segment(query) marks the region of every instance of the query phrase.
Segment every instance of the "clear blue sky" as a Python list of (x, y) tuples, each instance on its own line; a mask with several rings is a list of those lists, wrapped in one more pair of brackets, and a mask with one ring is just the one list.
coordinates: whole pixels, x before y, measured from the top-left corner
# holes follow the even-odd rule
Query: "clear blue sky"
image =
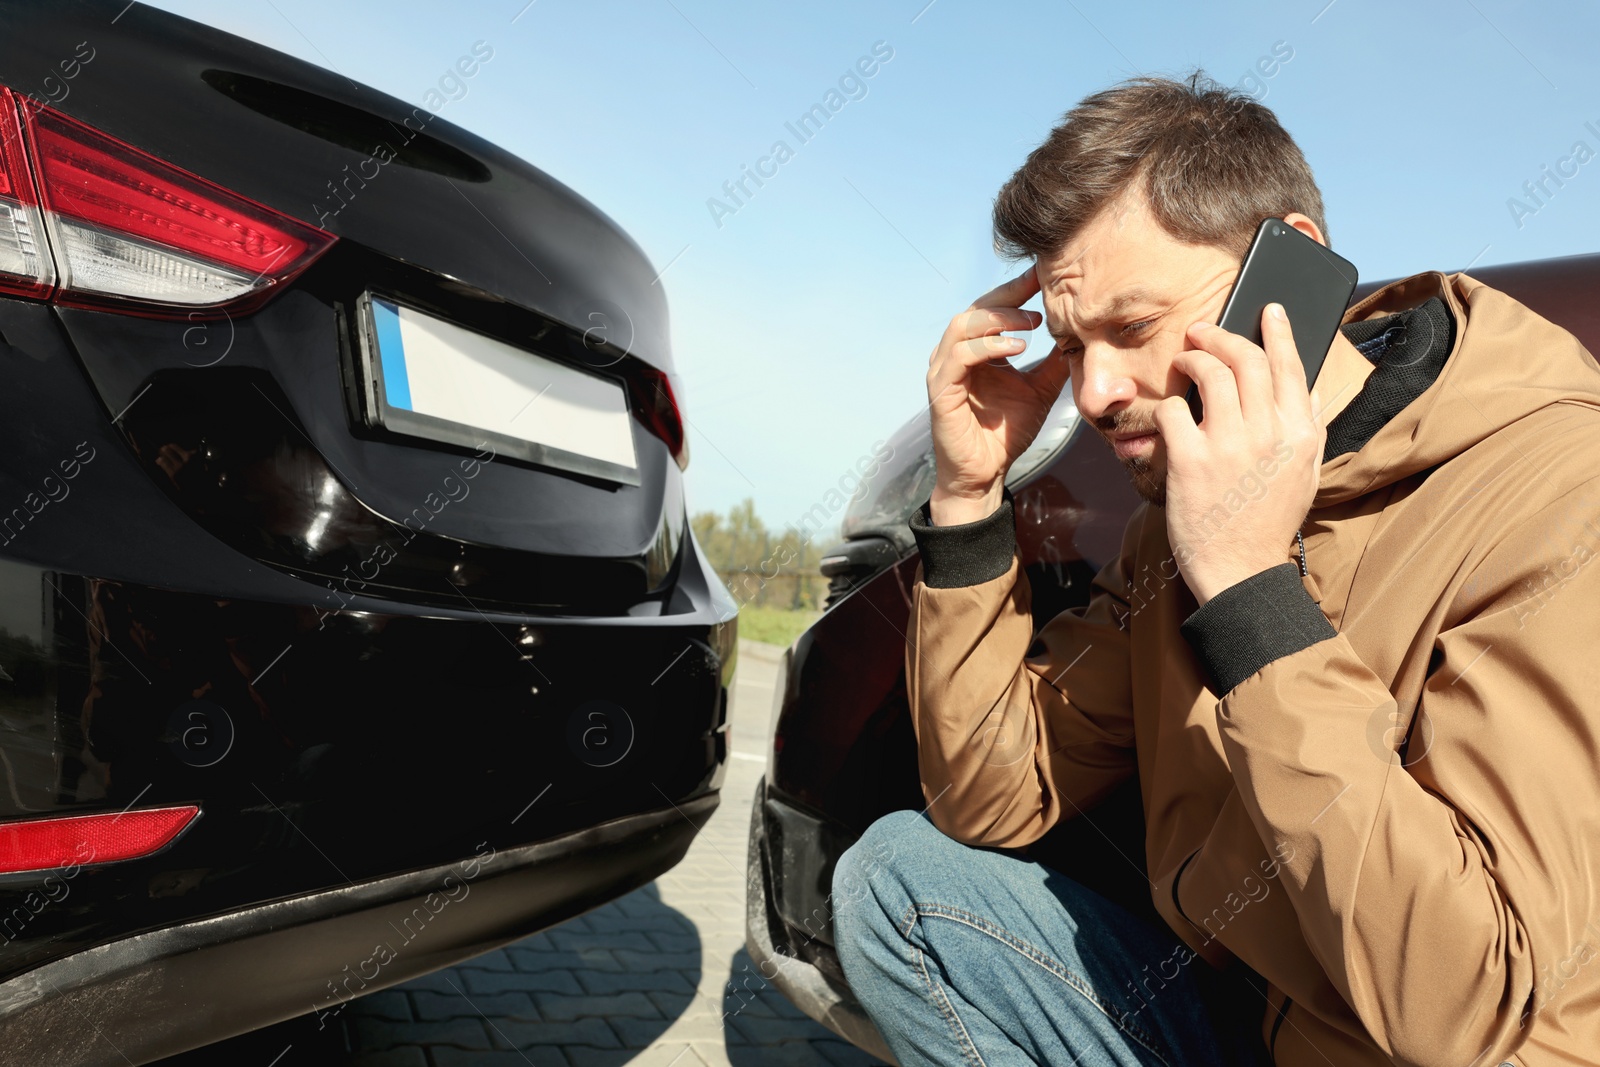
[[(1600, 157), (1588, 161), (1539, 207), (1521, 189), (1583, 142), (1600, 154), (1600, 6), (1589, 0), (1258, 0), (1199, 4), (1084, 0), (1000, 4), (970, 0), (781, 3), (716, 0), (347, 0), (158, 0), (156, 5), (257, 40), (415, 103), (476, 40), (488, 42), (495, 56), (440, 115), (506, 147), (582, 193), (630, 231), (664, 275), (693, 458), (686, 476), (691, 510), (722, 510), (750, 495), (770, 528), (793, 524), (869, 449), (924, 404), (927, 358), (950, 316), (1012, 272), (992, 251), (988, 216), (995, 192), (1066, 110), (1085, 95), (1135, 73), (1179, 74), (1197, 65), (1226, 85), (1243, 82), (1279, 116), (1309, 158), (1325, 197), (1331, 243), (1370, 279), (1600, 250)], [(880, 43), (893, 53), (807, 144), (785, 129)], [(736, 211), (716, 219), (706, 202), (761, 159), (780, 138), (795, 151)], [(1293, 55), (1264, 79), (1254, 66), (1276, 48)], [(1038, 330), (1024, 359), (1035, 358), (1049, 340)], [(1515, 219), (1510, 197), (1538, 210)]]

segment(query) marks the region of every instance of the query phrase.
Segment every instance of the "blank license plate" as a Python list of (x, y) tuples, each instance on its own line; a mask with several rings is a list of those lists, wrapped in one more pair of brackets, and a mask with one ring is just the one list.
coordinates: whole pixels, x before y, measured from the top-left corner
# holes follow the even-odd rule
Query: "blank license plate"
[(492, 442), (500, 450), (535, 463), (639, 485), (631, 419), (625, 390), (619, 381), (580, 370), (394, 302), (375, 297), (370, 299), (370, 372), (377, 381), (378, 422), (396, 432), (473, 447)]

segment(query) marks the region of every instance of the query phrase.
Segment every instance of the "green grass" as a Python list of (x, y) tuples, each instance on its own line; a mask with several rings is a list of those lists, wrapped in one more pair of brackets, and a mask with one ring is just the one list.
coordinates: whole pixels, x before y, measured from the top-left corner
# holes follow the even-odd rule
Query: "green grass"
[(819, 611), (801, 611), (764, 607), (746, 606), (739, 611), (738, 633), (740, 637), (786, 648), (806, 629), (822, 615)]

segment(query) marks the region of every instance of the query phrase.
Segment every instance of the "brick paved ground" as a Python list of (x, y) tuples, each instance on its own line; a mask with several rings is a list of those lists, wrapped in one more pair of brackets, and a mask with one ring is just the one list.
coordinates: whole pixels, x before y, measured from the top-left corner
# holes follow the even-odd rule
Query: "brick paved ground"
[(355, 1001), (323, 1028), (310, 1016), (164, 1061), (165, 1067), (322, 1067), (621, 1067), (865, 1067), (881, 1063), (803, 1015), (762, 978), (744, 949), (744, 886), (748, 821), (754, 788), (765, 765), (765, 748), (776, 662), (772, 648), (743, 640), (730, 716), (732, 757), (718, 807), (680, 864), (656, 882), (550, 930), (433, 975)]

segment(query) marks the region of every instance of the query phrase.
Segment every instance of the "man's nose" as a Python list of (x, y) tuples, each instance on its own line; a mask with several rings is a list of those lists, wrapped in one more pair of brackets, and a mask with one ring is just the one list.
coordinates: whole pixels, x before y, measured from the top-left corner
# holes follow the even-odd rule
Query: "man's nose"
[(1128, 405), (1137, 395), (1137, 385), (1122, 354), (1112, 347), (1091, 344), (1086, 346), (1080, 366), (1083, 372), (1083, 379), (1077, 400), (1080, 413), (1091, 420), (1097, 419), (1114, 410)]

